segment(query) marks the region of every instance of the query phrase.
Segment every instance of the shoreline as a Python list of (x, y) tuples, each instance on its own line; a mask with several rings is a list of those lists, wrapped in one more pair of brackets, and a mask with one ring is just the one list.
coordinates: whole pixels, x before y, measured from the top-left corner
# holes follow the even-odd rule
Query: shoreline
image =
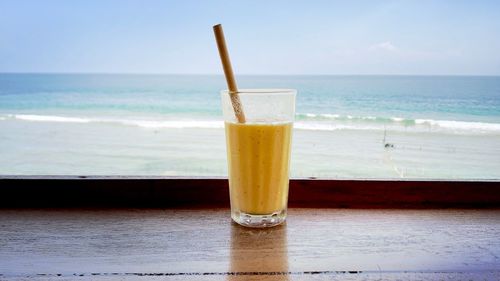
[[(4, 159), (0, 163), (1, 174), (25, 174), (36, 175), (57, 174), (80, 175), (148, 175), (191, 176), (227, 176), (225, 138), (223, 129), (178, 128), (158, 130), (127, 126), (116, 126), (104, 123), (96, 124), (83, 123), (79, 124), (34, 122), (2, 121), (0, 127), (5, 133), (0, 140), (0, 151)], [(317, 131), (295, 130), (292, 142), (291, 177), (382, 178), (461, 179), (500, 178), (500, 146), (500, 135), (491, 135), (486, 138), (480, 135), (417, 134), (402, 132), (387, 132), (384, 140), (384, 131), (339, 130), (335, 131)], [(387, 149), (385, 143), (393, 144)]]

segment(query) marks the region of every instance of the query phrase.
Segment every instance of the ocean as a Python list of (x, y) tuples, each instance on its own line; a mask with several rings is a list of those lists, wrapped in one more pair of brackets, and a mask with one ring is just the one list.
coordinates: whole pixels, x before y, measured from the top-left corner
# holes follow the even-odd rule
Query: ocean
[[(10, 74), (0, 74), (0, 175), (159, 175), (182, 176), (227, 176), (227, 169), (224, 134), (220, 101), (220, 91), (226, 88), (224, 77), (217, 75)], [(237, 76), (239, 88), (292, 88), (298, 91), (292, 150), (291, 177), (468, 179), (500, 179), (500, 77), (448, 76)]]

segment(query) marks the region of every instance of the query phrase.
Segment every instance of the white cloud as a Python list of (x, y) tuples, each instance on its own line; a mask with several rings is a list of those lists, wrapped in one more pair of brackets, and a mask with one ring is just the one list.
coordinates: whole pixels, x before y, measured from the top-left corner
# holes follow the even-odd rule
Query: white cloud
[(369, 47), (370, 50), (378, 50), (393, 51), (397, 50), (397, 47), (393, 45), (390, 41), (386, 41), (381, 43), (375, 44)]

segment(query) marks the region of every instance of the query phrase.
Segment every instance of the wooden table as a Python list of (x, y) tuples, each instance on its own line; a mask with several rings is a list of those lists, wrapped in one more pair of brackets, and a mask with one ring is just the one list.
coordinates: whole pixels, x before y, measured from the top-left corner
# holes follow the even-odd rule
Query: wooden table
[(229, 218), (229, 210), (224, 208), (192, 208), (190, 209), (0, 209), (0, 280), (500, 280), (500, 210), (458, 209), (437, 210), (381, 209), (291, 208), (285, 225), (269, 229), (247, 229), (232, 223)]

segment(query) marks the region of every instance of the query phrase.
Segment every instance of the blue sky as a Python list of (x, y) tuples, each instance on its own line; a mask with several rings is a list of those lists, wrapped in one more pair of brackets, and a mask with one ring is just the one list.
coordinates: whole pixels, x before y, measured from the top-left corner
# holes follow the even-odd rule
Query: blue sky
[(219, 22), (223, 24), (234, 69), (237, 74), (409, 74), (500, 75), (500, 1), (293, 1), (164, 1), (147, 0), (141, 1), (83, 0), (79, 1), (55, 0), (1, 0), (0, 5), (0, 72), (77, 72), (122, 73), (177, 73), (218, 74), (222, 73), (211, 26)]

